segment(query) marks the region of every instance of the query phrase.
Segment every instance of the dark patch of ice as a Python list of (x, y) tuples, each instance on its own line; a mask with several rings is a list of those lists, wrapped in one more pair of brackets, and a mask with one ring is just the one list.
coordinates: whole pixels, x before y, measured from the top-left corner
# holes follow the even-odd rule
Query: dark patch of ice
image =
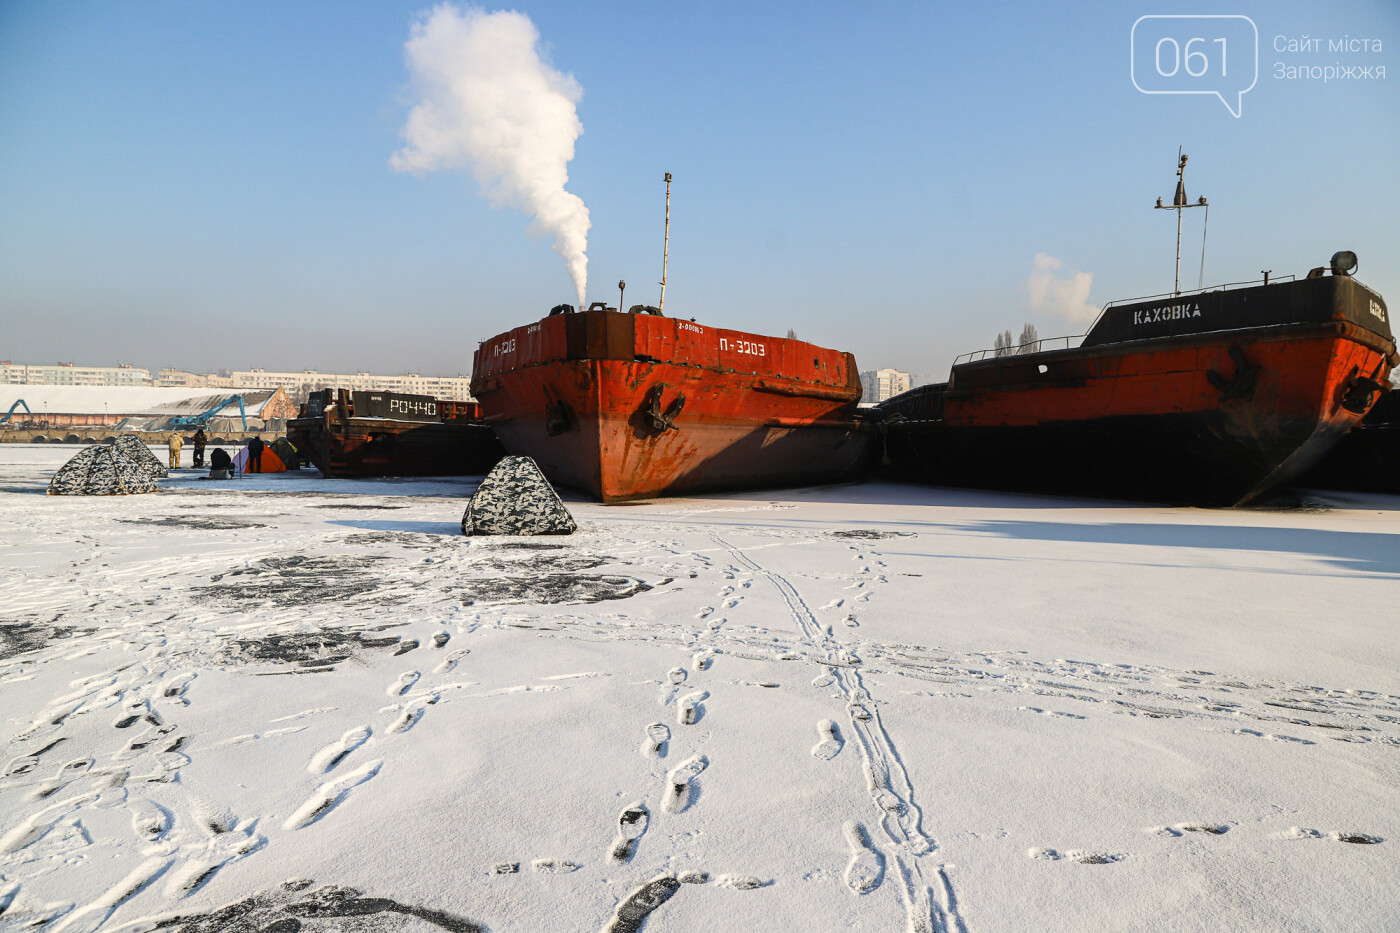
[(337, 930), (343, 933), (396, 933), (400, 931), (440, 929), (456, 933), (485, 933), (485, 928), (472, 920), (442, 911), (404, 904), (390, 898), (366, 896), (357, 889), (338, 885), (326, 886), (307, 892), (312, 882), (299, 880), (284, 883), (277, 890), (257, 894), (203, 915), (171, 917), (160, 921), (152, 928), (183, 933), (286, 933), (330, 933)]
[(248, 664), (273, 662), (298, 665), (303, 668), (321, 667), (346, 660), (368, 650), (387, 648), (399, 644), (398, 636), (382, 636), (372, 629), (342, 628), (323, 628), (310, 631), (277, 633), (259, 636), (247, 636), (230, 639), (225, 645), (222, 653), (225, 660)]
[(830, 531), (829, 535), (836, 538), (869, 540), (878, 539), (885, 539), (895, 537), (911, 537), (914, 533), (906, 532), (880, 531), (864, 529), (846, 529)]
[(203, 518), (171, 516), (171, 517), (119, 519), (117, 521), (125, 524), (188, 528), (202, 530), (230, 530), (260, 528), (268, 527), (263, 523), (235, 518)]
[(358, 503), (331, 503), (310, 505), (311, 508), (345, 510), (385, 510), (402, 509), (408, 507), (403, 505)]
[(456, 591), (466, 605), (509, 603), (536, 603), (540, 604), (589, 603), (629, 598), (653, 588), (638, 578), (619, 575), (603, 575), (568, 573), (546, 573), (532, 576), (489, 577), (470, 581), (458, 587)]
[[(376, 566), (390, 558), (380, 555), (349, 555), (315, 556), (266, 557), (253, 565), (213, 576), (209, 586), (194, 587), (194, 598), (202, 602), (238, 605), (254, 601), (266, 601), (285, 607), (330, 602), (342, 602), (375, 591), (380, 585)], [(385, 601), (385, 594), (380, 594), (380, 602)]]
[(76, 636), (92, 634), (99, 629), (57, 624), (60, 616), (49, 622), (10, 620), (0, 620), (0, 660), (4, 660), (41, 649), (54, 642), (71, 639)]

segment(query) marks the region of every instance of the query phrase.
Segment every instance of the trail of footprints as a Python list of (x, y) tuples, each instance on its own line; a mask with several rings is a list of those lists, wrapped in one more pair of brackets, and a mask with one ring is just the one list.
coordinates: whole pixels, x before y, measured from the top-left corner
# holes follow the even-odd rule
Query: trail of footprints
[[(857, 613), (887, 576), (883, 560), (862, 544), (851, 547), (859, 569), (848, 588), (853, 592), (812, 612), (792, 585), (725, 546), (734, 562), (720, 571), (727, 581), (714, 603), (696, 613), (704, 631), (674, 642), (695, 647), (690, 666), (666, 671), (662, 704), (673, 708), (672, 726), (657, 721), (642, 727), (639, 753), (658, 764), (651, 790), (619, 813), (607, 860), (629, 864), (655, 820), (683, 817), (696, 803), (710, 759), (689, 743), (688, 727), (705, 718), (709, 694), (694, 682), (726, 653), (822, 665), (813, 683), (845, 699), (852, 732), (846, 736), (831, 718), (817, 722), (813, 757), (830, 761), (855, 741), (882, 830), (896, 841), (892, 868), (866, 825), (852, 819), (841, 828), (850, 854), (842, 879), (858, 895), (876, 889), (886, 877), (903, 879), (932, 846), (918, 827), (918, 811), (880, 727), (877, 708), (860, 680), (860, 673), (894, 675), (917, 689), (906, 692), (954, 701), (986, 690), (1038, 698), (1022, 710), (1069, 721), (1103, 713), (1214, 722), (1238, 736), (1303, 745), (1326, 739), (1400, 747), (1400, 698), (1368, 692), (1232, 680), (1207, 672), (1069, 660), (1039, 661), (1014, 652), (955, 653), (914, 645), (840, 644), (816, 614), (842, 613), (845, 628), (859, 628)], [(172, 781), (189, 759), (181, 751), (185, 739), (174, 722), (195, 674), (151, 667), (166, 649), (162, 639), (141, 643), (137, 661), (72, 683), (73, 691), (48, 703), (19, 738), (32, 749), (6, 762), (0, 781), (24, 781), (35, 811), (0, 835), (0, 855), (31, 852), (46, 861), (89, 843), (79, 817), (84, 807), (126, 806), (134, 833), (152, 855), (89, 905), (27, 903), (17, 882), (0, 880), (0, 904), (32, 924), (63, 917), (62, 931), (95, 929), (120, 905), (154, 882), (172, 900), (200, 890), (221, 868), (268, 845), (255, 827), (227, 814), (178, 814), (139, 792), (142, 785)], [(358, 762), (373, 746), (411, 729), (439, 698), (413, 669), (387, 685), (386, 723), (356, 727), (309, 756), (306, 770), (320, 782), (281, 826), (295, 832), (324, 818), (383, 767), (382, 757)], [(647, 916), (688, 883), (750, 889), (766, 882), (749, 876), (686, 871), (647, 879), (618, 903), (605, 932), (640, 930)], [(758, 576), (768, 575), (787, 601), (806, 638), (785, 643), (763, 629), (730, 626), (729, 617)], [(65, 754), (63, 724), (72, 717), (106, 710), (126, 744), (112, 756), (81, 757)], [(1292, 827), (1279, 838), (1371, 845), (1384, 840), (1366, 832)], [(1127, 857), (1122, 853), (1036, 848), (1027, 855), (1050, 862), (1107, 865)], [(1222, 824), (1183, 823), (1144, 829), (1167, 839), (1193, 834), (1203, 839), (1229, 831)], [(394, 656), (446, 648), (451, 637), (442, 630), (423, 640), (404, 639)], [(541, 857), (528, 863), (534, 873), (575, 871), (577, 862)], [(431, 674), (451, 674), (468, 650), (443, 651)], [(914, 904), (909, 929), (921, 930), (932, 905)], [(663, 643), (677, 635), (660, 626), (651, 636)], [(306, 727), (294, 725), (261, 734), (290, 734)], [(1047, 700), (1079, 709), (1077, 714), (1051, 708)], [(503, 863), (496, 872), (518, 872), (520, 863)], [(182, 835), (181, 826), (199, 826), (199, 836)], [(932, 917), (961, 926), (956, 913)], [(564, 625), (552, 635), (578, 637)], [(127, 631), (133, 645), (146, 635)], [(927, 899), (927, 889), (908, 892)]]
[[(145, 859), (97, 898), (83, 906), (67, 901), (42, 904), (25, 895), (22, 880), (0, 880), (0, 910), (6, 921), (28, 928), (47, 927), (58, 933), (84, 933), (100, 928), (116, 909), (146, 889), (158, 890), (171, 903), (201, 890), (224, 866), (264, 849), (269, 840), (257, 830), (257, 820), (245, 823), (232, 813), (189, 797), (184, 815), (152, 798), (143, 788), (172, 783), (190, 759), (183, 752), (188, 738), (171, 718), (190, 703), (186, 695), (197, 673), (168, 669), (158, 654), (71, 682), (72, 691), (49, 702), (12, 742), (38, 746), (11, 758), (0, 773), (0, 789), (27, 786), (25, 798), (40, 805), (0, 834), (0, 855), (9, 873), (34, 876), (93, 843), (82, 823), (83, 809), (124, 807)], [(341, 766), (376, 738), (372, 725), (354, 727), (310, 756), (305, 770), (324, 779), (280, 826), (285, 831), (298, 831), (329, 815), (358, 786), (378, 775), (384, 761), (378, 757), (347, 770)], [(115, 752), (94, 757), (62, 758), (69, 738), (62, 732), (70, 719), (107, 710), (113, 717), (110, 726), (124, 741)], [(438, 698), (432, 691), (408, 694), (421, 681), (418, 671), (407, 671), (385, 690), (402, 701), (383, 710), (396, 717), (381, 731), (386, 740), (409, 729)], [(203, 747), (218, 748), (302, 731), (306, 725), (292, 725), (209, 743)], [(447, 652), (432, 673), (450, 673), (470, 650), (462, 648)], [(569, 863), (543, 859), (533, 866), (538, 871), (566, 870)], [(433, 649), (445, 648), (451, 637), (441, 630), (429, 639)], [(318, 708), (283, 718), (280, 722), (332, 711)], [(406, 639), (397, 655), (420, 648), (418, 640)], [(46, 766), (55, 767), (48, 777), (38, 778)]]
[[(747, 554), (716, 536), (715, 541), (727, 550), (734, 562), (755, 576), (764, 576), (779, 592), (803, 641), (780, 650), (777, 660), (805, 658), (826, 668), (813, 680), (813, 686), (831, 689), (833, 698), (844, 701), (868, 790), (884, 845), (888, 846), (905, 911), (907, 929), (913, 933), (928, 933), (962, 926), (949, 880), (941, 867), (936, 870), (937, 900), (919, 858), (934, 850), (934, 843), (922, 828), (922, 811), (915, 801), (914, 790), (892, 740), (862, 679), (860, 655), (836, 637), (832, 627), (822, 622), (789, 579), (760, 565)], [(864, 825), (850, 820), (843, 829), (853, 856), (843, 877), (848, 887), (859, 896), (876, 888), (884, 877), (884, 857)], [(863, 545), (851, 547), (860, 568), (851, 587), (859, 592), (854, 601), (864, 603), (873, 591), (873, 583), (886, 582), (888, 577), (873, 568), (884, 567), (883, 561), (870, 559)], [(811, 751), (816, 758), (829, 760), (839, 754), (846, 742), (832, 719), (817, 724), (818, 741)], [(859, 627), (853, 611), (844, 622), (850, 628)]]
[[(668, 758), (672, 740), (689, 740), (688, 727), (697, 724), (705, 715), (705, 702), (711, 696), (706, 689), (690, 689), (691, 674), (703, 674), (711, 669), (716, 651), (706, 643), (725, 624), (727, 617), (715, 617), (715, 607), (706, 606), (695, 617), (707, 624), (700, 636), (700, 648), (692, 654), (690, 669), (678, 666), (665, 672), (659, 704), (673, 707), (677, 732), (662, 722), (653, 722), (643, 727), (639, 751), (643, 758), (660, 760)], [(604, 924), (603, 933), (634, 933), (642, 929), (647, 917), (678, 892), (683, 885), (714, 883), (718, 886), (740, 890), (754, 890), (771, 882), (750, 875), (724, 874), (713, 877), (700, 869), (654, 876), (618, 902), (612, 917)], [(661, 773), (652, 772), (652, 780), (659, 780), (659, 812), (668, 816), (683, 814), (693, 806), (699, 794), (698, 779), (711, 766), (708, 756), (698, 751)], [(654, 817), (644, 797), (625, 807), (617, 818), (616, 836), (608, 851), (608, 858), (615, 863), (631, 863)], [(732, 566), (722, 572), (726, 579), (737, 581), (720, 589), (718, 602), (723, 609), (732, 610), (742, 602), (742, 591), (751, 587), (751, 580), (737, 580), (742, 570)], [(702, 555), (695, 556), (704, 563), (710, 562)]]

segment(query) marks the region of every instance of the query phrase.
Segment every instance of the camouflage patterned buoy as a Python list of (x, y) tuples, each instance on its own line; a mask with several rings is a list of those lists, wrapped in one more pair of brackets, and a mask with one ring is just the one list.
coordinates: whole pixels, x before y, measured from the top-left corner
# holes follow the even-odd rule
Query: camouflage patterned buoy
[(484, 479), (468, 503), (462, 521), (462, 532), (467, 535), (521, 535), (570, 534), (577, 530), (576, 523), (533, 459), (521, 456), (508, 456), (501, 459)]

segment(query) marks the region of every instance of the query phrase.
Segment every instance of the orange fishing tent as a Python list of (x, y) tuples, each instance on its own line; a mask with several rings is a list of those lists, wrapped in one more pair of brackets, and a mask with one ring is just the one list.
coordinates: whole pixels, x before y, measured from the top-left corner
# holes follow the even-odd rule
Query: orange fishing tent
[(245, 445), (233, 459), (235, 472), (244, 473), (265, 473), (284, 472), (288, 469), (285, 464), (269, 445), (265, 446), (259, 461), (259, 469), (254, 469), (249, 457), (249, 448)]

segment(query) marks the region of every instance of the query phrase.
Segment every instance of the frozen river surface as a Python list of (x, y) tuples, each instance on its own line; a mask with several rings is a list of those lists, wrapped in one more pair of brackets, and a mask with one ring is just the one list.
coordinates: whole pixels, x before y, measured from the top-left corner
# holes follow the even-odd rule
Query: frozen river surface
[(1400, 498), (1318, 493), (1293, 510), (1211, 511), (1008, 495), (878, 483), (607, 506), (567, 499), (582, 529), (571, 538), (463, 538), (457, 526), (474, 480), (326, 481), (313, 471), (211, 483), (186, 470), (149, 495), (108, 498), (45, 497), (46, 479), (75, 448), (0, 446), (0, 929), (244, 931), (665, 931), (1386, 930), (1400, 924)]

